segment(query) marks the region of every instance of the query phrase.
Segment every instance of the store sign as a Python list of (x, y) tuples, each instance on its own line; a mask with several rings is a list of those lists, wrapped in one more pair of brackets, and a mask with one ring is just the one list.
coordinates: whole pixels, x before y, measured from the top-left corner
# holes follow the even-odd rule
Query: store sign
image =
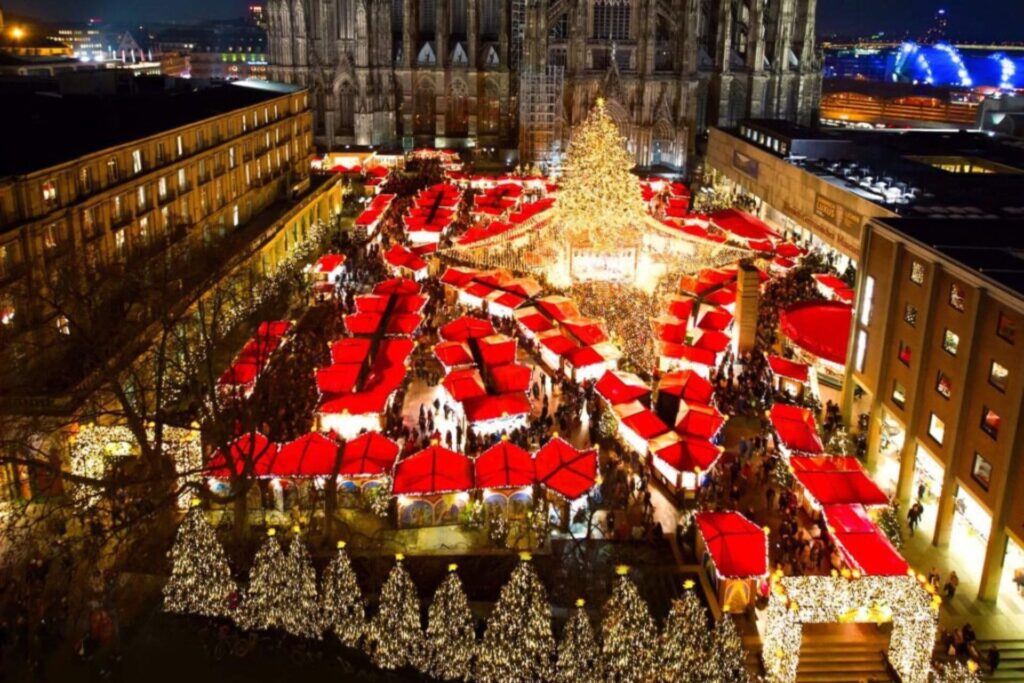
[(759, 170), (759, 162), (747, 155), (737, 150), (734, 150), (733, 161), (733, 166), (745, 174), (753, 178), (758, 178)]
[(838, 225), (839, 208), (835, 202), (826, 198), (820, 194), (815, 196), (814, 211), (815, 215), (826, 220), (833, 225)]

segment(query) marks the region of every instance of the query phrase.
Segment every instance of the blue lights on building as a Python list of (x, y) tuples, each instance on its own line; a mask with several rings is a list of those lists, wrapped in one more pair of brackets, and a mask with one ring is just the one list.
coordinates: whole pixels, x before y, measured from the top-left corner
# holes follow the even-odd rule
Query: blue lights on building
[(1024, 53), (983, 50), (961, 50), (950, 44), (941, 42), (931, 45), (906, 42), (898, 47), (880, 50), (839, 50), (826, 55), (826, 78), (856, 78), (963, 88), (989, 87), (1007, 90), (1024, 89)]

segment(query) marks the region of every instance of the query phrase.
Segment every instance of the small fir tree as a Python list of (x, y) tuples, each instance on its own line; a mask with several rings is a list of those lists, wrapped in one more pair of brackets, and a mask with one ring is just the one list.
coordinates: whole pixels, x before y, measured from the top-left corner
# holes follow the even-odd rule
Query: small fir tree
[(972, 661), (966, 664), (954, 660), (941, 665), (933, 671), (930, 679), (931, 683), (980, 683), (981, 679), (978, 665)]
[(322, 633), (316, 573), (305, 544), (302, 540), (297, 526), (286, 559), (291, 578), (288, 584), (287, 597), (282, 617), (284, 630), (295, 636), (310, 638), (320, 638)]
[(409, 574), (402, 564), (403, 556), (398, 554), (396, 563), (382, 589), (379, 610), (370, 623), (366, 640), (366, 647), (375, 666), (387, 669), (396, 669), (409, 665), (421, 670), (425, 669), (425, 643), (420, 616), (420, 604), (415, 587)]
[(426, 632), (428, 660), (427, 672), (435, 678), (445, 680), (469, 680), (475, 645), (474, 621), (465, 592), (456, 570), (457, 566), (453, 564), (449, 566), (449, 573), (437, 590), (428, 612), (428, 626)]
[(898, 549), (902, 548), (904, 541), (902, 534), (902, 529), (899, 515), (894, 506), (890, 505), (882, 510), (877, 519), (878, 526), (895, 548)]
[(333, 632), (343, 644), (349, 647), (357, 647), (366, 629), (364, 602), (354, 571), (343, 541), (339, 541), (337, 555), (328, 567), (324, 576), (322, 604), (322, 622), (325, 629)]
[(601, 681), (604, 677), (599, 647), (589, 617), (584, 608), (584, 601), (581, 599), (576, 601), (576, 609), (566, 624), (558, 651), (555, 678), (556, 683), (581, 683), (585, 681)]
[(655, 666), (655, 648), (657, 641), (657, 630), (646, 603), (639, 594), (635, 584), (628, 578), (628, 571), (624, 566), (617, 569), (619, 577), (605, 606), (602, 627), (602, 656), (605, 672), (605, 679), (611, 683), (630, 683), (644, 681)]
[(706, 611), (693, 589), (694, 583), (688, 580), (684, 585), (685, 590), (681, 598), (674, 601), (667, 618), (659, 642), (658, 654), (659, 660), (659, 670), (666, 683), (714, 683), (716, 673), (711, 654), (711, 635)]
[(169, 612), (216, 617), (227, 616), (230, 610), (229, 603), (230, 596), (237, 590), (224, 551), (197, 500), (183, 520), (170, 553), (172, 564), (171, 576), (163, 589), (164, 609)]
[(283, 628), (289, 607), (287, 603), (289, 599), (290, 584), (293, 580), (292, 571), (292, 563), (285, 557), (276, 538), (274, 529), (270, 529), (266, 540), (256, 554), (250, 574), (249, 585), (243, 596), (238, 622), (241, 627), (251, 630), (258, 629)]
[(741, 638), (730, 616), (726, 613), (714, 628), (712, 658), (716, 663), (718, 668), (716, 679), (719, 683), (748, 683), (749, 677), (745, 661), (746, 657)]

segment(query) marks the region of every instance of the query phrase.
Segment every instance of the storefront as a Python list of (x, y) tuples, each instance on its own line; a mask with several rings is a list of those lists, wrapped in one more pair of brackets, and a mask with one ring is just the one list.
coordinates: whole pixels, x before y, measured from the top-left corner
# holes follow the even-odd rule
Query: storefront
[(963, 486), (958, 484), (954, 504), (953, 525), (950, 546), (961, 561), (977, 576), (981, 575), (992, 525), (991, 513)]
[(1003, 567), (1003, 592), (1010, 592), (1024, 605), (1024, 544), (1012, 535), (1008, 535)]
[(900, 456), (905, 440), (905, 430), (902, 424), (887, 410), (883, 406), (878, 424), (877, 456), (874, 477), (884, 490), (891, 492), (896, 492), (899, 478), (900, 464)]

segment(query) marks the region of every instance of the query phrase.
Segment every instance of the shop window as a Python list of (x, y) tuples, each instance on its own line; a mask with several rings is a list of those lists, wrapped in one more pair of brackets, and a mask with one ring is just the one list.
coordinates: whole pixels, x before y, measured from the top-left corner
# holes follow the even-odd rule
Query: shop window
[(997, 323), (997, 336), (1011, 344), (1015, 343), (1016, 326), (1012, 318), (1003, 312), (999, 312)]
[(964, 290), (960, 285), (953, 283), (950, 288), (949, 302), (952, 307), (958, 311), (962, 312), (965, 310), (966, 298), (966, 294)]
[(929, 436), (941, 445), (944, 439), (944, 422), (934, 413), (930, 413), (928, 429)]
[(942, 396), (947, 399), (951, 398), (952, 388), (952, 382), (949, 376), (940, 371), (937, 376), (936, 391)]
[(913, 327), (916, 327), (918, 316), (918, 311), (915, 305), (908, 303), (905, 305), (904, 316), (904, 320)]
[(992, 469), (991, 463), (980, 454), (975, 451), (972, 467), (972, 478), (986, 491), (988, 491), (991, 483)]
[(985, 405), (982, 410), (981, 429), (994, 439), (997, 439), (1001, 420), (998, 414)]
[(868, 275), (865, 279), (863, 296), (861, 304), (860, 319), (861, 325), (868, 326), (870, 322), (873, 300), (873, 296), (875, 284), (875, 279)]
[(905, 409), (906, 393), (906, 389), (900, 382), (894, 381), (892, 396), (892, 400), (895, 405), (901, 409)]
[(925, 277), (925, 269), (924, 264), (918, 261), (912, 261), (911, 267), (910, 280), (917, 285), (923, 285)]
[(910, 365), (912, 354), (911, 347), (901, 340), (899, 343), (899, 348), (898, 357), (901, 363), (909, 367)]
[(857, 372), (863, 372), (865, 362), (868, 336), (866, 330), (858, 330), (857, 343), (855, 358), (855, 368)]
[(953, 356), (957, 355), (959, 343), (959, 336), (947, 328), (944, 333), (942, 346), (943, 350)]
[(993, 360), (990, 367), (989, 382), (1000, 391), (1005, 393), (1008, 381), (1008, 369), (997, 362)]

